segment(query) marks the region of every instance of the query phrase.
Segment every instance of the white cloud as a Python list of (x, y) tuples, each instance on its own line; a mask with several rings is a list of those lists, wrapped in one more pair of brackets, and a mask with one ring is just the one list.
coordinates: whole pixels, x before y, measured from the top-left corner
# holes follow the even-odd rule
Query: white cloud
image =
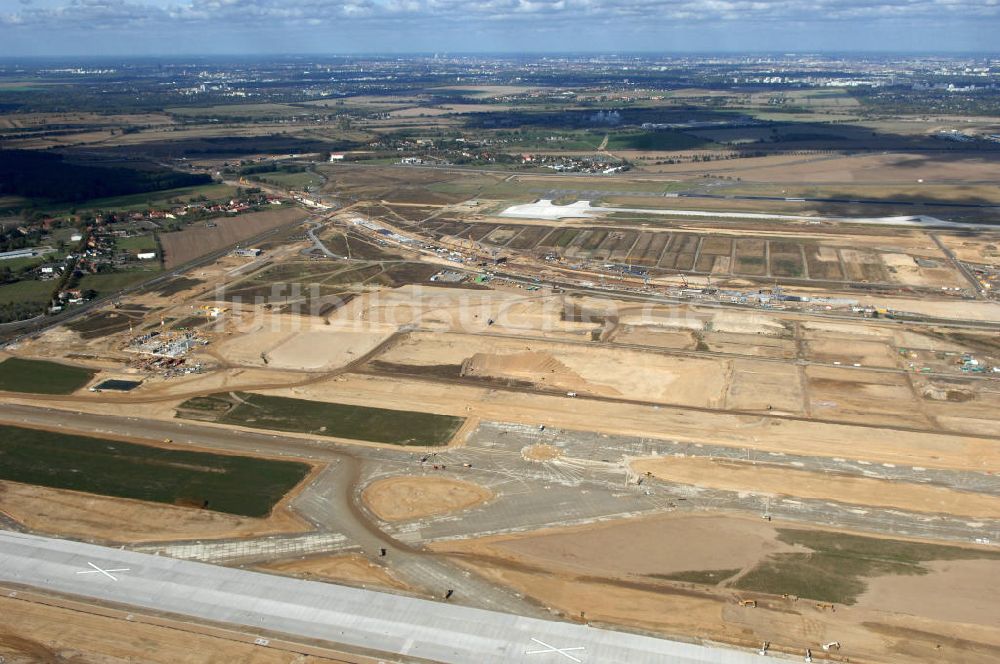
[(0, 25), (25, 27), (38, 26), (54, 30), (131, 29), (138, 27), (162, 32), (199, 25), (211, 29), (232, 30), (247, 27), (274, 29), (289, 28), (346, 28), (353, 25), (390, 29), (401, 24), (424, 30), (480, 25), (542, 28), (570, 30), (610, 24), (617, 30), (648, 31), (677, 24), (706, 25), (719, 22), (753, 24), (784, 22), (821, 24), (838, 22), (891, 20), (931, 25), (942, 20), (1000, 20), (1000, 0), (983, 0), (759, 0), (463, 0), (0, 0)]

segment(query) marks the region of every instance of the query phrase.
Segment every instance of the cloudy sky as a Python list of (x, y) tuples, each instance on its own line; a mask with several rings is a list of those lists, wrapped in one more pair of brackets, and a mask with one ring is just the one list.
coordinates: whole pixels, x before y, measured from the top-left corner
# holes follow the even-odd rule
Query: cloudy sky
[(1000, 0), (0, 0), (0, 56), (37, 55), (270, 53), (312, 52), (333, 53), (395, 52), (630, 51), (831, 51), (1000, 52)]

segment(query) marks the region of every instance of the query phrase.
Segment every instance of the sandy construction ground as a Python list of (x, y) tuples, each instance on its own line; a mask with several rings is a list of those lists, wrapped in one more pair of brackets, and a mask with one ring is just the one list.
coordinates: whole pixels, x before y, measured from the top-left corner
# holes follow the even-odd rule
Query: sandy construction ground
[(1000, 244), (996, 236), (970, 238), (962, 235), (956, 236), (943, 233), (938, 236), (960, 260), (978, 263), (995, 264), (1000, 257)]
[(276, 534), (305, 532), (311, 529), (308, 523), (296, 516), (286, 507), (287, 499), (274, 509), (272, 515), (263, 519), (243, 517), (210, 511), (135, 500), (114, 498), (79, 492), (41, 487), (0, 480), (0, 511), (37, 533), (123, 543), (196, 539), (248, 538)]
[(634, 459), (630, 465), (636, 473), (651, 473), (653, 477), (665, 481), (734, 491), (834, 501), (869, 506), (878, 506), (910, 511), (951, 514), (977, 518), (995, 518), (1000, 512), (1000, 497), (952, 490), (938, 487), (865, 478), (838, 476), (834, 474), (776, 468), (748, 462), (700, 458), (659, 458)]
[(798, 368), (794, 365), (769, 362), (757, 362), (749, 360), (733, 360), (733, 368), (725, 397), (724, 408), (736, 410), (754, 410), (765, 411), (769, 409), (781, 413), (800, 415), (804, 414), (806, 407)]
[(994, 470), (1000, 466), (1000, 452), (994, 440), (970, 435), (902, 430), (873, 436), (873, 429), (847, 424), (782, 419), (722, 412), (692, 411), (679, 408), (587, 401), (584, 408), (581, 400), (555, 396), (500, 391), (477, 386), (441, 385), (403, 378), (350, 374), (334, 380), (273, 393), (352, 404), (391, 407), (402, 402), (412, 409), (502, 422), (545, 423), (552, 426), (616, 434), (717, 443), (724, 445), (797, 454), (827, 456), (835, 455), (874, 461), (944, 468)]
[[(921, 576), (882, 576), (867, 580), (870, 588), (855, 607), (838, 605), (833, 612), (812, 601), (750, 593), (714, 585), (725, 578), (697, 583), (665, 580), (663, 576), (691, 570), (715, 571), (732, 578), (769, 555), (808, 551), (776, 540), (776, 529), (769, 523), (758, 519), (716, 515), (679, 514), (618, 521), (590, 526), (554, 529), (468, 541), (435, 544), (434, 549), (448, 554), (458, 563), (540, 601), (570, 619), (596, 624), (628, 625), (668, 635), (722, 641), (754, 648), (769, 640), (772, 651), (801, 656), (807, 646), (819, 655), (819, 644), (837, 640), (844, 645), (836, 657), (865, 662), (932, 661), (983, 663), (995, 661), (1000, 654), (1000, 630), (995, 620), (995, 595), (974, 589), (974, 574), (991, 574), (1000, 564), (996, 561), (953, 561), (931, 564), (931, 573)], [(928, 601), (935, 591), (944, 593), (950, 580), (956, 583), (954, 602), (951, 597)], [(911, 601), (881, 604), (883, 596), (896, 590)], [(756, 598), (756, 608), (738, 606), (738, 598)]]
[(985, 560), (961, 560), (957, 561), (934, 561), (926, 564), (934, 571), (924, 576), (889, 576), (879, 577), (870, 581), (866, 592), (859, 598), (858, 606), (877, 608), (898, 613), (988, 626), (994, 628), (1000, 627), (995, 598), (1000, 596), (1000, 576), (997, 561)]
[(770, 337), (759, 334), (747, 334), (724, 332), (712, 332), (703, 334), (703, 339), (711, 351), (750, 355), (757, 357), (792, 359), (796, 357), (797, 347), (795, 340), (790, 338)]
[(330, 317), (331, 325), (356, 326), (352, 329), (367, 329), (368, 325), (376, 329), (393, 328), (415, 324), (434, 329), (480, 332), (490, 327), (489, 320), (495, 321), (498, 325), (534, 329), (540, 329), (542, 321), (557, 320), (561, 309), (560, 300), (547, 296), (526, 297), (523, 292), (474, 290), (455, 288), (437, 288), (419, 285), (408, 285), (398, 288), (367, 293), (354, 299)]
[(124, 612), (106, 610), (53, 599), (44, 599), (52, 605), (0, 596), (0, 658), (12, 664), (54, 664), (58, 662), (98, 664), (120, 664), (126, 662), (146, 662), (152, 664), (212, 664), (220, 662), (239, 662), (243, 664), (317, 664), (345, 660), (305, 655), (295, 651), (255, 646), (252, 639), (235, 633), (188, 626), (179, 622), (138, 616), (126, 621)]
[(852, 338), (840, 338), (828, 334), (806, 341), (806, 347), (810, 357), (816, 361), (829, 363), (836, 362), (847, 364), (858, 363), (867, 367), (898, 367), (898, 354), (883, 341), (869, 341)]
[(504, 535), (474, 540), (433, 544), (431, 549), (456, 553), (486, 555), (508, 561), (528, 562), (581, 573), (624, 578), (652, 577), (693, 570), (744, 568), (755, 564), (771, 553), (793, 552), (798, 549), (775, 540), (775, 529), (754, 519), (720, 515), (686, 515), (658, 516), (644, 519), (622, 520), (592, 525), (550, 529), (519, 535)]
[(378, 480), (366, 487), (362, 494), (363, 503), (377, 516), (386, 521), (404, 521), (434, 515), (460, 511), (485, 502), (493, 498), (492, 492), (486, 488), (469, 482), (445, 478), (399, 476)]
[(880, 424), (890, 426), (919, 427), (931, 428), (931, 423), (921, 411), (921, 402), (914, 393), (905, 375), (868, 372), (846, 367), (815, 366), (805, 367), (811, 414), (819, 418), (867, 424)]
[(643, 345), (655, 347), (675, 349), (692, 350), (696, 348), (697, 341), (691, 332), (679, 331), (657, 325), (622, 325), (613, 340), (618, 343)]
[(263, 368), (302, 371), (328, 371), (357, 360), (387, 339), (394, 329), (377, 324), (354, 327), (348, 323), (325, 324), (323, 319), (286, 314), (262, 315), (251, 325), (240, 329), (239, 333), (221, 343), (213, 350), (217, 356), (234, 364)]
[(358, 554), (349, 554), (345, 555), (320, 556), (301, 559), (277, 561), (256, 566), (261, 570), (281, 573), (312, 580), (330, 581), (364, 587), (370, 587), (394, 590), (405, 590), (407, 586), (394, 577), (389, 570), (370, 561)]
[(461, 368), (461, 374), (466, 377), (527, 382), (540, 387), (563, 391), (576, 391), (668, 403), (711, 407), (721, 405), (730, 364), (724, 359), (677, 357), (603, 346), (583, 346), (544, 341), (505, 339), (464, 334), (438, 335), (417, 333), (411, 336), (380, 357), (381, 361), (418, 366), (451, 365)]
[(268, 352), (268, 361), (273, 363), (279, 368), (298, 368), (308, 370), (329, 370), (359, 359), (387, 338), (391, 332), (360, 332), (320, 329), (315, 329), (310, 331), (297, 334), (277, 346)]
[(966, 319), (980, 321), (1000, 322), (1000, 303), (993, 301), (983, 301), (961, 300), (954, 298), (938, 300), (879, 296), (877, 297), (866, 296), (859, 299), (862, 303), (899, 311), (915, 313), (944, 319), (961, 320)]
[(758, 600), (757, 608), (740, 608), (732, 591), (678, 587), (668, 583), (637, 585), (613, 579), (515, 566), (492, 565), (483, 559), (457, 556), (456, 560), (464, 566), (539, 601), (568, 618), (600, 626), (623, 626), (642, 629), (668, 636), (729, 643), (753, 649), (768, 641), (771, 654), (782, 653), (800, 660), (806, 648), (812, 648), (814, 659), (821, 653), (820, 644), (839, 640), (844, 645), (834, 656), (844, 661), (892, 664), (903, 661), (947, 662), (951, 664), (993, 664), (1000, 655), (1000, 636), (994, 627), (856, 607), (838, 608), (835, 612), (825, 611), (810, 602), (787, 600)]

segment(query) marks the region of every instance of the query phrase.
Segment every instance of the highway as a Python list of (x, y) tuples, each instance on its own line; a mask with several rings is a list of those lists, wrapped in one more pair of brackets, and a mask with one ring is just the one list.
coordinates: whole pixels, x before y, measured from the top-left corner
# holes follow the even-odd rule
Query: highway
[(684, 643), (595, 628), (579, 624), (537, 619), (370, 591), (253, 572), (20, 533), (0, 532), (0, 582), (81, 598), (233, 626), (257, 636), (259, 646), (265, 648), (274, 635), (323, 641), (399, 662), (425, 661), (460, 664), (475, 662), (490, 664), (565, 662), (604, 664), (751, 664), (767, 661), (764, 657), (747, 652)]

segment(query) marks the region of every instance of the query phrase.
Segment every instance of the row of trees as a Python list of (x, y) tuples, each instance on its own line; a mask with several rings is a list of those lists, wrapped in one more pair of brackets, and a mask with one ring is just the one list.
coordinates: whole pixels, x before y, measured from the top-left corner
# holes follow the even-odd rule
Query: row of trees
[(79, 201), (208, 184), (213, 180), (207, 174), (183, 173), (163, 168), (149, 169), (140, 169), (117, 166), (109, 167), (63, 161), (63, 156), (55, 153), (21, 150), (0, 150), (0, 194), (6, 194), (64, 202)]

